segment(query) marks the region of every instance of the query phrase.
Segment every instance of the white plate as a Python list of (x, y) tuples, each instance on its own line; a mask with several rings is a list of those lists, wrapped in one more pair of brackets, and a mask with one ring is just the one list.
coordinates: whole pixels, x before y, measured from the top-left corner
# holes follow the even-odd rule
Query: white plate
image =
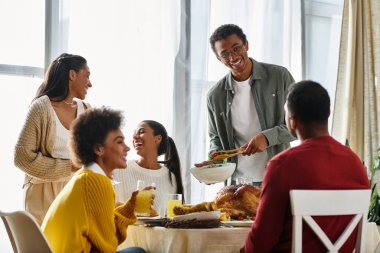
[(180, 215), (172, 217), (173, 220), (178, 220), (176, 221), (183, 220), (190, 220), (194, 219), (199, 220), (208, 220), (219, 219), (221, 214), (220, 211), (212, 211), (210, 212), (204, 212), (192, 213), (184, 215)]
[(222, 225), (238, 227), (251, 227), (254, 222), (255, 221), (246, 220), (242, 220), (244, 221), (221, 221)]
[(161, 216), (147, 217), (149, 216), (144, 217), (146, 216), (139, 216), (138, 215), (137, 220), (152, 220), (161, 219), (162, 217)]

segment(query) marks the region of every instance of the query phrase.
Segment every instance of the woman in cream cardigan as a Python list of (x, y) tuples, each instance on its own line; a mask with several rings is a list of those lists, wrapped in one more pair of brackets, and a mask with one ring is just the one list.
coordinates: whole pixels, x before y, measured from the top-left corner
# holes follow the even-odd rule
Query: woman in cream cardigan
[(70, 155), (67, 145), (69, 133), (69, 127), (72, 121), (85, 111), (88, 105), (81, 101), (86, 97), (87, 91), (92, 85), (89, 79), (90, 73), (86, 59), (78, 55), (62, 54), (52, 62), (48, 69), (43, 82), (39, 88), (35, 97), (31, 105), (15, 148), (14, 159), (15, 165), (26, 173), (24, 187), (25, 195), (25, 209), (33, 215), (39, 224), (41, 224), (47, 210), (52, 202), (71, 177), (74, 167), (70, 159)]
[[(79, 117), (72, 126), (70, 146), (74, 163), (78, 166), (84, 165), (75, 174), (54, 201), (49, 209), (43, 222), (42, 229), (55, 253), (76, 252), (95, 252), (114, 253), (118, 245), (126, 239), (127, 225), (132, 224), (137, 220), (134, 213), (137, 191), (133, 192), (129, 200), (115, 208), (115, 195), (112, 184), (112, 177), (114, 168), (126, 168), (126, 158), (129, 148), (125, 143), (123, 134), (120, 128), (122, 117), (120, 112), (104, 108), (99, 109), (90, 109)], [(140, 248), (133, 247), (125, 249), (121, 252), (139, 253), (145, 251)]]

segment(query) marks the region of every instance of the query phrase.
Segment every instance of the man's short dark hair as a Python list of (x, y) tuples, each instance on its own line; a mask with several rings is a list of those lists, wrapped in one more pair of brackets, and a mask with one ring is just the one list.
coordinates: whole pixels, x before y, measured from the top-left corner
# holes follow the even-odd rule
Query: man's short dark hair
[(215, 42), (218, 41), (219, 41), (233, 34), (236, 34), (242, 41), (244, 45), (247, 41), (246, 36), (240, 27), (236, 25), (232, 24), (226, 24), (217, 28), (211, 36), (209, 40), (211, 45), (211, 47), (215, 54), (217, 54), (216, 50), (215, 49)]
[(308, 80), (306, 81), (302, 81), (294, 84), (290, 87), (287, 99), (287, 107), (291, 114), (297, 118), (300, 121), (307, 124), (310, 123), (326, 123), (330, 114), (330, 99), (327, 90), (318, 83), (313, 81)]
[(79, 116), (74, 122), (71, 127), (70, 136), (70, 148), (74, 164), (78, 167), (92, 163), (97, 161), (97, 156), (95, 152), (95, 148), (100, 145), (104, 144), (108, 133), (121, 127), (123, 121), (123, 117), (121, 111), (112, 110), (106, 107), (102, 107), (97, 109), (93, 108), (88, 110)]

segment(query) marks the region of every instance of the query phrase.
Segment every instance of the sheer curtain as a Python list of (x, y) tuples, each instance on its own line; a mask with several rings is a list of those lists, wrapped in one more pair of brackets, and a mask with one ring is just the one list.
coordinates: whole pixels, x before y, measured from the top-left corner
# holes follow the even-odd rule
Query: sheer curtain
[[(218, 61), (209, 46), (208, 39), (211, 34), (218, 26), (228, 23), (238, 24), (246, 34), (249, 42), (249, 55), (259, 61), (280, 65), (288, 68), (296, 80), (300, 80), (302, 76), (301, 17), (301, 0), (290, 1), (262, 0), (210, 0), (206, 1), (198, 0), (192, 2), (192, 9), (196, 9), (197, 18), (192, 20), (192, 50), (192, 70), (191, 76), (192, 86), (192, 109), (192, 121), (194, 125), (192, 135), (192, 162), (202, 161), (207, 158), (208, 137), (205, 128), (207, 126), (206, 97), (207, 90), (217, 81), (227, 73), (228, 69)], [(196, 203), (205, 200), (210, 200), (215, 196), (215, 192), (222, 187), (223, 183), (207, 186), (199, 183), (192, 177), (192, 202)]]
[[(81, 1), (71, 1), (68, 10), (69, 21), (68, 42), (68, 51), (82, 55), (87, 59), (91, 74), (90, 78), (93, 86), (89, 91), (86, 100), (93, 106), (100, 106), (105, 105), (125, 111), (126, 124), (124, 130), (127, 144), (131, 146), (133, 130), (139, 122), (146, 119), (153, 119), (163, 124), (171, 135), (172, 131), (174, 72), (175, 59), (179, 50), (181, 2), (161, 0), (153, 1), (146, 0), (138, 1), (111, 0), (106, 3), (88, 0)], [(132, 147), (127, 159), (135, 158), (135, 153)]]
[(380, 99), (380, 2), (375, 0), (358, 1), (352, 0), (346, 0), (344, 6), (342, 30), (339, 58), (339, 64), (336, 97), (333, 126), (333, 135), (344, 144), (347, 139), (350, 146), (366, 164), (366, 166), (371, 166), (380, 142), (380, 119), (379, 115)]

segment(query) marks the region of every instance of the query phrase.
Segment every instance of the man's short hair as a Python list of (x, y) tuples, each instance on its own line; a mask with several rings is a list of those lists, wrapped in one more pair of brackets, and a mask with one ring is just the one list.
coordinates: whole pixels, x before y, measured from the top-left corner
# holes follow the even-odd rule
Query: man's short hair
[(330, 99), (327, 90), (318, 83), (313, 81), (308, 80), (296, 83), (291, 86), (287, 98), (287, 107), (291, 114), (294, 116), (300, 121), (304, 123), (323, 123), (327, 122), (330, 114)]
[(219, 41), (233, 34), (236, 34), (242, 41), (244, 45), (247, 41), (246, 36), (240, 27), (236, 25), (232, 24), (226, 24), (217, 28), (211, 36), (209, 40), (211, 45), (211, 47), (215, 54), (217, 54), (216, 50), (215, 49), (215, 42), (218, 41)]

